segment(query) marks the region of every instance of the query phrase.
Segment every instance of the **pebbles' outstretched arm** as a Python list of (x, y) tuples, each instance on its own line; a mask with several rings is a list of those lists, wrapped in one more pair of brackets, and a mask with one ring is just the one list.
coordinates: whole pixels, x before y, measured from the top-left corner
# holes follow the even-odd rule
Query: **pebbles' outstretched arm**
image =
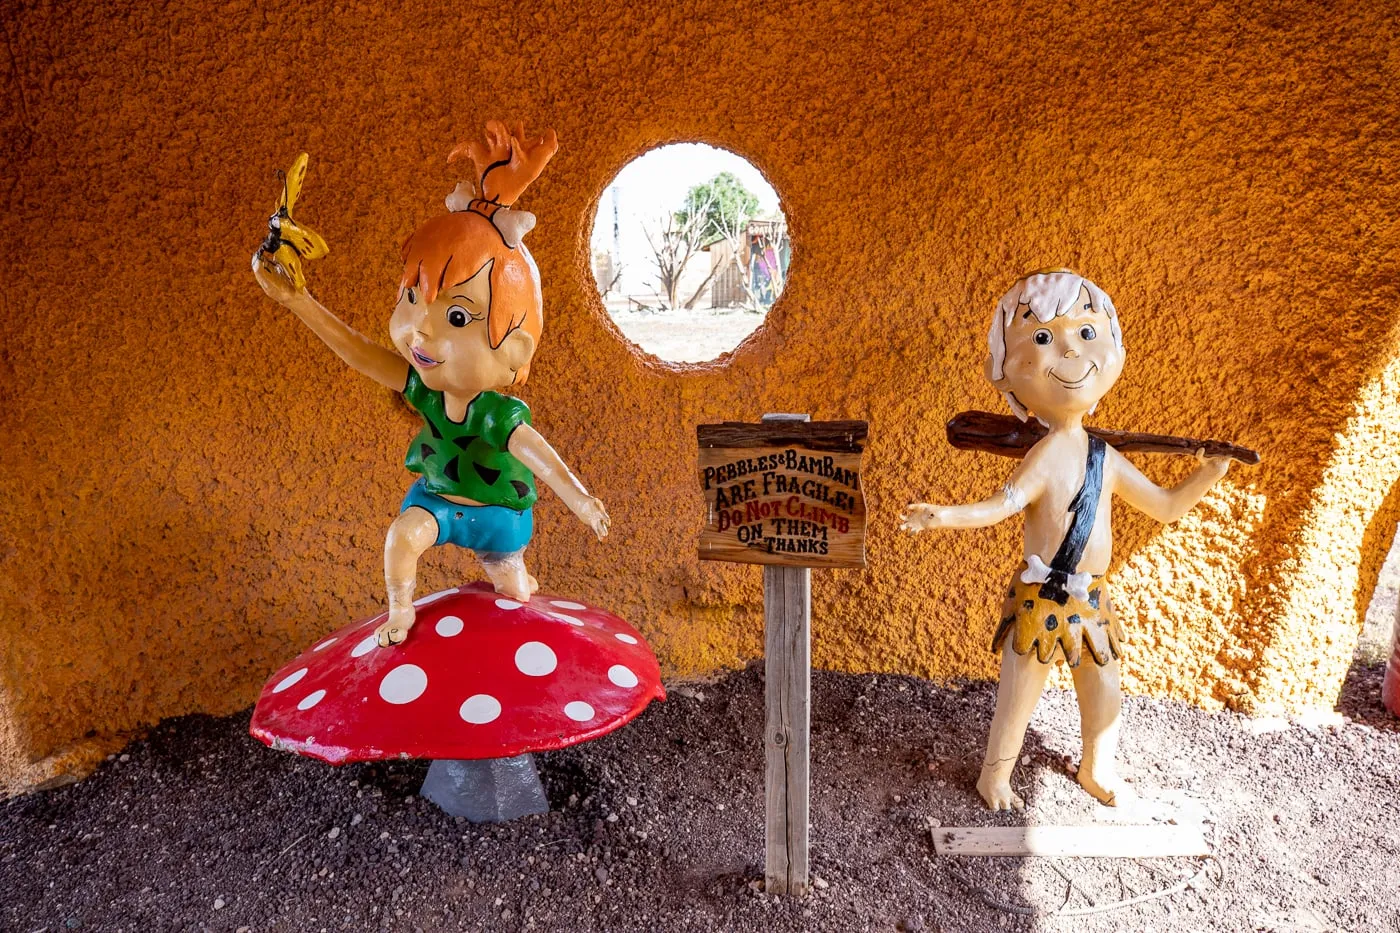
[(268, 296), (292, 311), (328, 346), (352, 368), (395, 391), (402, 391), (408, 376), (408, 363), (398, 354), (375, 343), (337, 318), (304, 289), (297, 289), (287, 278), (260, 262), (260, 256), (253, 258), (253, 271), (258, 282)]

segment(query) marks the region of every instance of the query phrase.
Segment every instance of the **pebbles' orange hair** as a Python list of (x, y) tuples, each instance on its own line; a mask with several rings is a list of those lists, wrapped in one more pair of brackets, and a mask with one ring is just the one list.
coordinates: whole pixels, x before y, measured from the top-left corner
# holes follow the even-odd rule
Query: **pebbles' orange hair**
[[(406, 240), (402, 252), (403, 270), (399, 288), (418, 288), (427, 302), (434, 301), (442, 288), (466, 281), (491, 262), (491, 295), (487, 324), (491, 348), (497, 348), (511, 331), (522, 329), (539, 343), (543, 322), (541, 290), (537, 266), (522, 241), (512, 246), (495, 222), (498, 214), (508, 208), (538, 176), (558, 146), (553, 130), (527, 142), (521, 124), (508, 128), (497, 120), (487, 124), (485, 140), (466, 143), (453, 150), (449, 163), (467, 154), (476, 168), (475, 193), (481, 196), (466, 208), (427, 220)], [(529, 374), (529, 364), (517, 371), (515, 383), (523, 383)]]
[(558, 148), (557, 137), (553, 130), (547, 130), (538, 137), (527, 139), (522, 122), (509, 127), (501, 121), (489, 121), (486, 126), (484, 139), (459, 144), (449, 155), (449, 164), (465, 156), (469, 157), (475, 169), (476, 192), (479, 198), (492, 204), (509, 207), (540, 174)]

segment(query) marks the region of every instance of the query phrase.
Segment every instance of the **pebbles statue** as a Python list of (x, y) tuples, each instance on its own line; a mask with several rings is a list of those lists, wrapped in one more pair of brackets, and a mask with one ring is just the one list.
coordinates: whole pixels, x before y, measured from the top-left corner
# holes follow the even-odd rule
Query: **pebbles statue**
[[(1154, 484), (1108, 442), (1116, 432), (1087, 431), (1083, 422), (1118, 379), (1125, 360), (1118, 315), (1108, 295), (1092, 282), (1067, 270), (1049, 270), (1023, 277), (999, 300), (991, 323), (986, 375), (1022, 422), (1034, 416), (1046, 429), (999, 491), (981, 502), (951, 506), (910, 504), (901, 527), (912, 534), (938, 528), (978, 528), (992, 525), (1025, 511), (1024, 560), (1012, 576), (992, 647), (1001, 652), (998, 698), (977, 790), (992, 810), (1024, 807), (1010, 781), (1029, 720), (1053, 663), (1061, 657), (1069, 662), (1081, 712), (1083, 749), (1078, 782), (1103, 804), (1120, 804), (1130, 791), (1117, 775), (1115, 759), (1120, 720), (1120, 661), (1126, 637), (1104, 579), (1112, 552), (1111, 499), (1115, 495), (1158, 521), (1171, 523), (1190, 510), (1227, 471), (1230, 456), (1205, 455), (1224, 444), (1194, 449), (1200, 464), (1176, 486), (1167, 490)], [(1176, 442), (1161, 449), (1182, 449), (1181, 439), (1157, 438)]]
[[(383, 647), (404, 641), (415, 623), (414, 595), (417, 560), (429, 547), (451, 543), (474, 551), (497, 592), (523, 602), (539, 587), (523, 560), (532, 533), (537, 474), (601, 540), (607, 536), (609, 519), (602, 502), (590, 495), (547, 441), (531, 425), (531, 413), (523, 401), (496, 391), (525, 383), (543, 327), (540, 275), (522, 237), (535, 226), (535, 215), (511, 207), (558, 149), (553, 131), (528, 139), (522, 127), (492, 121), (483, 139), (457, 147), (448, 162), (467, 157), (474, 168), (474, 181), (460, 183), (447, 199), (449, 213), (427, 220), (409, 238), (402, 249), (403, 269), (389, 328), (394, 350), (386, 349), (347, 326), (302, 288), (299, 264), (269, 261), (278, 257), (264, 246), (252, 261), (256, 278), (268, 295), (291, 310), (350, 367), (398, 393), (423, 417), (424, 425), (408, 447), (406, 469), (418, 474), (386, 536), (384, 564), (389, 613), (376, 632)], [(298, 188), (306, 167), (303, 155), (293, 172)]]
[[(404, 758), (433, 759), (422, 793), (450, 813), (483, 822), (547, 811), (548, 803), (530, 755), (598, 737), (630, 721), (663, 692), (656, 659), (638, 632), (616, 616), (580, 601), (544, 595), (524, 564), (539, 476), (601, 540), (608, 534), (609, 516), (532, 424), (527, 404), (501, 391), (526, 382), (544, 323), (540, 277), (522, 237), (536, 225), (534, 215), (511, 207), (558, 149), (554, 132), (527, 138), (522, 126), (491, 122), (483, 138), (454, 150), (448, 162), (466, 157), (474, 173), (447, 197), (448, 212), (425, 221), (407, 240), (389, 332), (394, 349), (387, 349), (344, 324), (306, 291), (302, 262), (327, 255), (326, 242), (291, 216), (307, 167), (303, 154), (288, 175), (265, 241), (253, 259), (254, 274), (266, 293), (294, 313), (349, 366), (403, 396), (424, 421), (409, 447), (404, 465), (416, 475), (388, 532), (383, 556), (388, 611), (325, 636), (270, 677), (255, 708), (249, 731), (268, 745), (333, 763)], [(429, 547), (450, 543), (474, 551), (490, 580), (415, 598), (417, 560)]]

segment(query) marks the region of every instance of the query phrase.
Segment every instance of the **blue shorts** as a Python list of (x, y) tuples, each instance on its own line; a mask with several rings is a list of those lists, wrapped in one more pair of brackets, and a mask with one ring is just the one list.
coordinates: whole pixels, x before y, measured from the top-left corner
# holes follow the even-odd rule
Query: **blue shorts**
[(424, 509), (433, 515), (438, 527), (437, 545), (448, 543), (473, 550), (481, 558), (487, 561), (523, 550), (532, 536), (533, 526), (532, 510), (517, 511), (503, 506), (471, 506), (453, 502), (428, 491), (420, 478), (411, 487), (402, 503), (401, 512), (413, 507)]

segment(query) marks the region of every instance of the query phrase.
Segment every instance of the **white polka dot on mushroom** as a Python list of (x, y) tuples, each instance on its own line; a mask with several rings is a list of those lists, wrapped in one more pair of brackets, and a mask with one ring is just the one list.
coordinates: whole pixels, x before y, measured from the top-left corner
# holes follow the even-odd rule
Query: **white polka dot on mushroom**
[(513, 610), (521, 608), (523, 604), (517, 601), (506, 598), (499, 598), (495, 600), (495, 605), (499, 608), (505, 610)]
[(308, 668), (301, 668), (285, 677), (276, 685), (272, 689), (272, 693), (279, 693), (284, 691), (299, 682), (307, 673)]
[(625, 633), (616, 633), (614, 637), (625, 644), (634, 645), (638, 644), (638, 640), (634, 637)]
[(609, 668), (608, 673), (609, 680), (614, 684), (620, 687), (629, 688), (636, 687), (639, 681), (637, 675), (630, 669), (624, 665), (618, 664)]
[(464, 627), (464, 623), (462, 618), (452, 615), (442, 617), (436, 624), (435, 629), (436, 633), (443, 637), (453, 637), (461, 633)]
[(563, 600), (551, 600), (549, 605), (562, 609), (578, 611), (584, 610), (588, 607), (578, 602)]
[(462, 704), (459, 710), (460, 717), (465, 721), (472, 724), (484, 724), (492, 722), (500, 715), (502, 708), (500, 702), (493, 696), (486, 694), (478, 694), (470, 697)]
[(401, 664), (388, 672), (381, 681), (379, 688), (379, 694), (386, 702), (397, 705), (406, 704), (415, 700), (423, 694), (427, 686), (427, 676), (422, 668), (413, 664)]
[(557, 657), (552, 649), (543, 643), (536, 641), (523, 643), (515, 654), (515, 663), (518, 670), (530, 676), (544, 676), (553, 672), (557, 666)]
[(568, 624), (581, 627), (585, 625), (583, 621), (565, 613), (554, 612), (549, 614), (553, 618)]
[(578, 722), (586, 722), (594, 718), (595, 714), (594, 708), (586, 702), (580, 701), (574, 701), (565, 705), (564, 710), (565, 714), (571, 719)]
[(376, 635), (370, 634), (359, 642), (351, 652), (352, 657), (358, 658), (363, 656), (373, 650), (378, 644)]
[(328, 647), (337, 641), (339, 637), (332, 637), (313, 647), (313, 651), (318, 652)]
[(317, 705), (326, 695), (327, 691), (323, 689), (319, 689), (304, 697), (297, 705), (297, 709), (303, 711), (308, 710)]

